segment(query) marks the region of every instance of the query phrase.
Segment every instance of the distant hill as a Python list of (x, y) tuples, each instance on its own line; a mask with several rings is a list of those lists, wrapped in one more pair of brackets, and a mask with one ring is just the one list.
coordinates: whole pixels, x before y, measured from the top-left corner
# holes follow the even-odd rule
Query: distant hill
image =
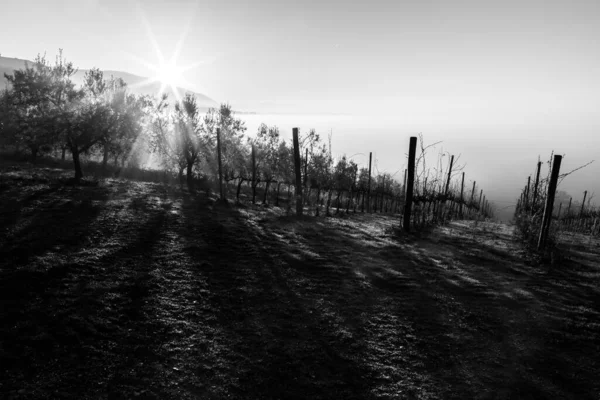
[[(111, 75), (117, 78), (122, 78), (128, 85), (131, 91), (137, 94), (154, 96), (158, 95), (161, 87), (161, 82), (144, 83), (148, 78), (121, 71), (117, 71), (103, 70), (105, 78), (109, 78)], [(217, 102), (204, 94), (198, 93), (178, 87), (174, 90), (167, 86), (166, 92), (171, 100), (178, 97), (182, 97), (187, 93), (193, 93), (196, 97), (198, 104), (201, 109), (206, 109), (220, 106)], [(15, 69), (20, 69), (24, 67), (26, 63), (33, 64), (33, 61), (14, 58), (0, 57), (0, 82), (2, 82), (0, 88), (4, 88), (6, 81), (4, 77), (4, 73), (11, 75)], [(74, 75), (73, 80), (78, 86), (83, 83), (84, 74), (89, 70), (81, 69)]]

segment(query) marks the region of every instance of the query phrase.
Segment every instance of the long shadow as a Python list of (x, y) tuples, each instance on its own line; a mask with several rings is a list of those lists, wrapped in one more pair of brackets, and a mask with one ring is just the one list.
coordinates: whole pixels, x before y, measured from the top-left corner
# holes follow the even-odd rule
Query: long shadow
[[(49, 187), (42, 190), (38, 190), (31, 194), (22, 198), (15, 196), (8, 197), (8, 195), (4, 195), (0, 192), (1, 199), (0, 210), (0, 230), (7, 230), (17, 222), (22, 216), (22, 210), (38, 200), (59, 190), (61, 186), (60, 184), (53, 184)], [(6, 188), (10, 187), (8, 184)]]
[[(9, 372), (7, 381), (0, 389), (0, 393), (23, 388), (31, 384), (51, 397), (50, 393), (58, 393), (57, 398), (73, 399), (98, 397), (106, 394), (112, 386), (128, 381), (132, 365), (137, 361), (156, 360), (160, 358), (153, 345), (159, 337), (162, 324), (142, 309), (156, 287), (156, 282), (148, 272), (151, 265), (152, 252), (160, 236), (165, 219), (164, 209), (142, 218), (136, 236), (122, 238), (127, 243), (119, 250), (99, 258), (79, 258), (79, 263), (66, 263), (45, 269), (32, 261), (22, 268), (5, 272), (0, 280), (0, 300), (3, 305), (0, 321), (2, 342), (0, 364)], [(79, 226), (91, 223), (89, 208), (77, 211), (77, 206), (66, 206), (66, 210), (58, 215), (75, 217), (56, 230), (53, 244), (77, 242), (76, 237), (85, 231), (69, 232)], [(34, 247), (39, 254), (48, 243), (43, 235), (40, 247)], [(112, 393), (111, 396), (121, 397), (122, 393)]]
[[(404, 317), (410, 322), (418, 339), (415, 344), (424, 366), (420, 371), (425, 377), (429, 376), (439, 389), (437, 395), (446, 398), (478, 397), (491, 388), (504, 397), (522, 396), (540, 398), (562, 397), (573, 398), (590, 398), (594, 392), (593, 357), (598, 341), (572, 336), (566, 341), (561, 335), (574, 329), (573, 320), (570, 327), (563, 327), (549, 335), (547, 330), (549, 321), (540, 321), (540, 305), (527, 299), (503, 299), (497, 297), (510, 282), (524, 282), (525, 288), (537, 294), (529, 285), (544, 277), (517, 256), (474, 241), (462, 247), (461, 251), (477, 249), (486, 257), (472, 257), (461, 255), (463, 263), (490, 269), (487, 279), (476, 285), (469, 283), (456, 284), (446, 280), (446, 276), (456, 276), (459, 272), (442, 273), (439, 265), (416, 253), (394, 246), (387, 246), (375, 253), (368, 234), (357, 240), (351, 234), (328, 228), (321, 236), (305, 235), (301, 241), (308, 253), (321, 254), (332, 246), (342, 246), (350, 251), (353, 257), (347, 257), (345, 268), (333, 268), (341, 262), (338, 256), (328, 256), (329, 263), (292, 254), (285, 261), (305, 280), (304, 287), (323, 287), (319, 294), (327, 296), (324, 280), (329, 280), (332, 273), (337, 274), (338, 296), (352, 272), (356, 272), (372, 285), (361, 290), (348, 290), (345, 299), (336, 299), (338, 311), (360, 309), (352, 305), (354, 301), (372, 306), (369, 312), (384, 315), (389, 319)], [(356, 339), (362, 331), (364, 336), (358, 341), (369, 342), (368, 335), (376, 336), (377, 328), (363, 323), (362, 329), (354, 329)], [(455, 239), (438, 239), (438, 247), (432, 246), (427, 251), (433, 252), (456, 246)], [(561, 346), (552, 345), (552, 340), (573, 346), (583, 345), (590, 353), (567, 351)], [(561, 300), (560, 285), (543, 283), (557, 291), (557, 304), (574, 304), (575, 298)], [(387, 258), (403, 261), (392, 269), (383, 267), (379, 262)], [(598, 329), (587, 329), (587, 337), (600, 337)], [(355, 269), (352, 264), (371, 263), (372, 267)], [(361, 254), (376, 255), (373, 260), (361, 259)], [(576, 366), (577, 355), (582, 357), (583, 366)], [(573, 294), (578, 292), (576, 287), (564, 288)], [(535, 345), (534, 349), (523, 348), (523, 343)], [(408, 245), (419, 247), (421, 238)], [(586, 315), (591, 326), (594, 313)], [(354, 327), (361, 325), (361, 320), (354, 319)], [(585, 304), (594, 309), (593, 301)], [(529, 315), (534, 315), (535, 321), (529, 321)], [(496, 282), (492, 273), (498, 273)], [(562, 388), (552, 381), (562, 383)]]
[[(320, 317), (307, 307), (307, 303), (280, 271), (279, 254), (266, 253), (273, 249), (263, 245), (270, 238), (249, 226), (236, 209), (216, 209), (211, 212), (203, 211), (199, 213), (192, 199), (184, 200), (184, 218), (187, 222), (187, 228), (181, 235), (189, 240), (186, 251), (192, 259), (203, 259), (209, 261), (196, 272), (205, 276), (210, 291), (209, 302), (215, 316), (216, 327), (223, 335), (229, 349), (228, 357), (235, 367), (227, 369), (225, 382), (234, 398), (247, 399), (303, 398), (326, 399), (331, 398), (364, 399), (374, 397), (370, 393), (370, 372), (349, 356), (351, 344), (326, 329)], [(219, 378), (208, 375), (206, 379), (221, 382)], [(205, 361), (202, 354), (198, 354), (200, 364)], [(199, 368), (198, 373), (203, 374), (204, 369)], [(220, 370), (224, 366), (212, 366)]]

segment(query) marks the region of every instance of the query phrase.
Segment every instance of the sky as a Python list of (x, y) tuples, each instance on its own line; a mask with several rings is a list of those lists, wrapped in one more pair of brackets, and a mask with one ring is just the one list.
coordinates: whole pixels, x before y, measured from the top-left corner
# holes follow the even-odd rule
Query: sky
[[(487, 168), (499, 176), (506, 173), (501, 165), (512, 167), (509, 178), (526, 180), (525, 166), (534, 165), (539, 154), (545, 160), (552, 150), (569, 154), (574, 165), (582, 164), (600, 155), (600, 115), (600, 1), (505, 0), (335, 1), (241, 0), (220, 1), (49, 0), (21, 0), (3, 8), (0, 18), (0, 52), (3, 56), (31, 59), (44, 50), (51, 57), (62, 47), (67, 58), (80, 68), (97, 67), (148, 76), (155, 72), (147, 66), (159, 64), (158, 50), (169, 60), (175, 53), (177, 66), (195, 66), (183, 73), (185, 87), (241, 110), (291, 115), (343, 114), (357, 119), (343, 123), (331, 122), (328, 127), (355, 136), (355, 142), (345, 144), (364, 149), (366, 139), (384, 155), (391, 136), (406, 144), (409, 136), (421, 132), (432, 141), (442, 140), (455, 145), (480, 175)], [(600, 166), (581, 176), (597, 180)], [(400, 168), (388, 156), (389, 171)], [(591, 184), (600, 196), (600, 182)]]

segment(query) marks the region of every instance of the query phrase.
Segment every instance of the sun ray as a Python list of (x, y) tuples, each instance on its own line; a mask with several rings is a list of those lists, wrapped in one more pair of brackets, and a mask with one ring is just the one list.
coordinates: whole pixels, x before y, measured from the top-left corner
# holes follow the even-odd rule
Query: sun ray
[(142, 8), (140, 3), (137, 1), (135, 1), (136, 11), (138, 12), (147, 35), (156, 54), (159, 60), (159, 63), (163, 64), (165, 62), (163, 54), (154, 35), (151, 27)]
[(191, 27), (199, 8), (200, 4), (199, 0), (195, 1), (187, 15), (185, 23), (172, 52), (171, 57), (167, 59), (160, 47), (148, 18), (142, 8), (142, 3), (138, 0), (133, 0), (137, 14), (143, 26), (148, 39), (158, 60), (158, 63), (152, 63), (134, 54), (125, 51), (121, 51), (126, 57), (142, 65), (147, 69), (151, 71), (152, 76), (129, 86), (133, 88), (137, 88), (154, 83), (160, 83), (159, 96), (166, 92), (168, 88), (174, 96), (176, 101), (180, 101), (181, 97), (178, 88), (185, 90), (191, 87), (200, 88), (200, 90), (205, 90), (200, 85), (191, 83), (184, 75), (185, 72), (195, 69), (201, 66), (213, 63), (218, 58), (214, 56), (185, 65), (179, 65), (178, 60), (183, 50), (184, 44), (190, 33)]

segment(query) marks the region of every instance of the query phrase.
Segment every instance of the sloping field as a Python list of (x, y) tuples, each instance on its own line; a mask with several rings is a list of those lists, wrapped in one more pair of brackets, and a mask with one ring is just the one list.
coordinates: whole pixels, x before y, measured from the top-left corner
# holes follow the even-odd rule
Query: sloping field
[(205, 196), (158, 185), (118, 180), (104, 180), (97, 186), (69, 186), (59, 181), (62, 170), (2, 168), (0, 187), (0, 399), (100, 399), (109, 398), (192, 399), (600, 399), (600, 246), (571, 237), (569, 254), (550, 267), (530, 262), (506, 225), (459, 222), (418, 235), (409, 236), (396, 232), (397, 217), (353, 214), (332, 218), (291, 218), (278, 208), (229, 208), (215, 205)]

